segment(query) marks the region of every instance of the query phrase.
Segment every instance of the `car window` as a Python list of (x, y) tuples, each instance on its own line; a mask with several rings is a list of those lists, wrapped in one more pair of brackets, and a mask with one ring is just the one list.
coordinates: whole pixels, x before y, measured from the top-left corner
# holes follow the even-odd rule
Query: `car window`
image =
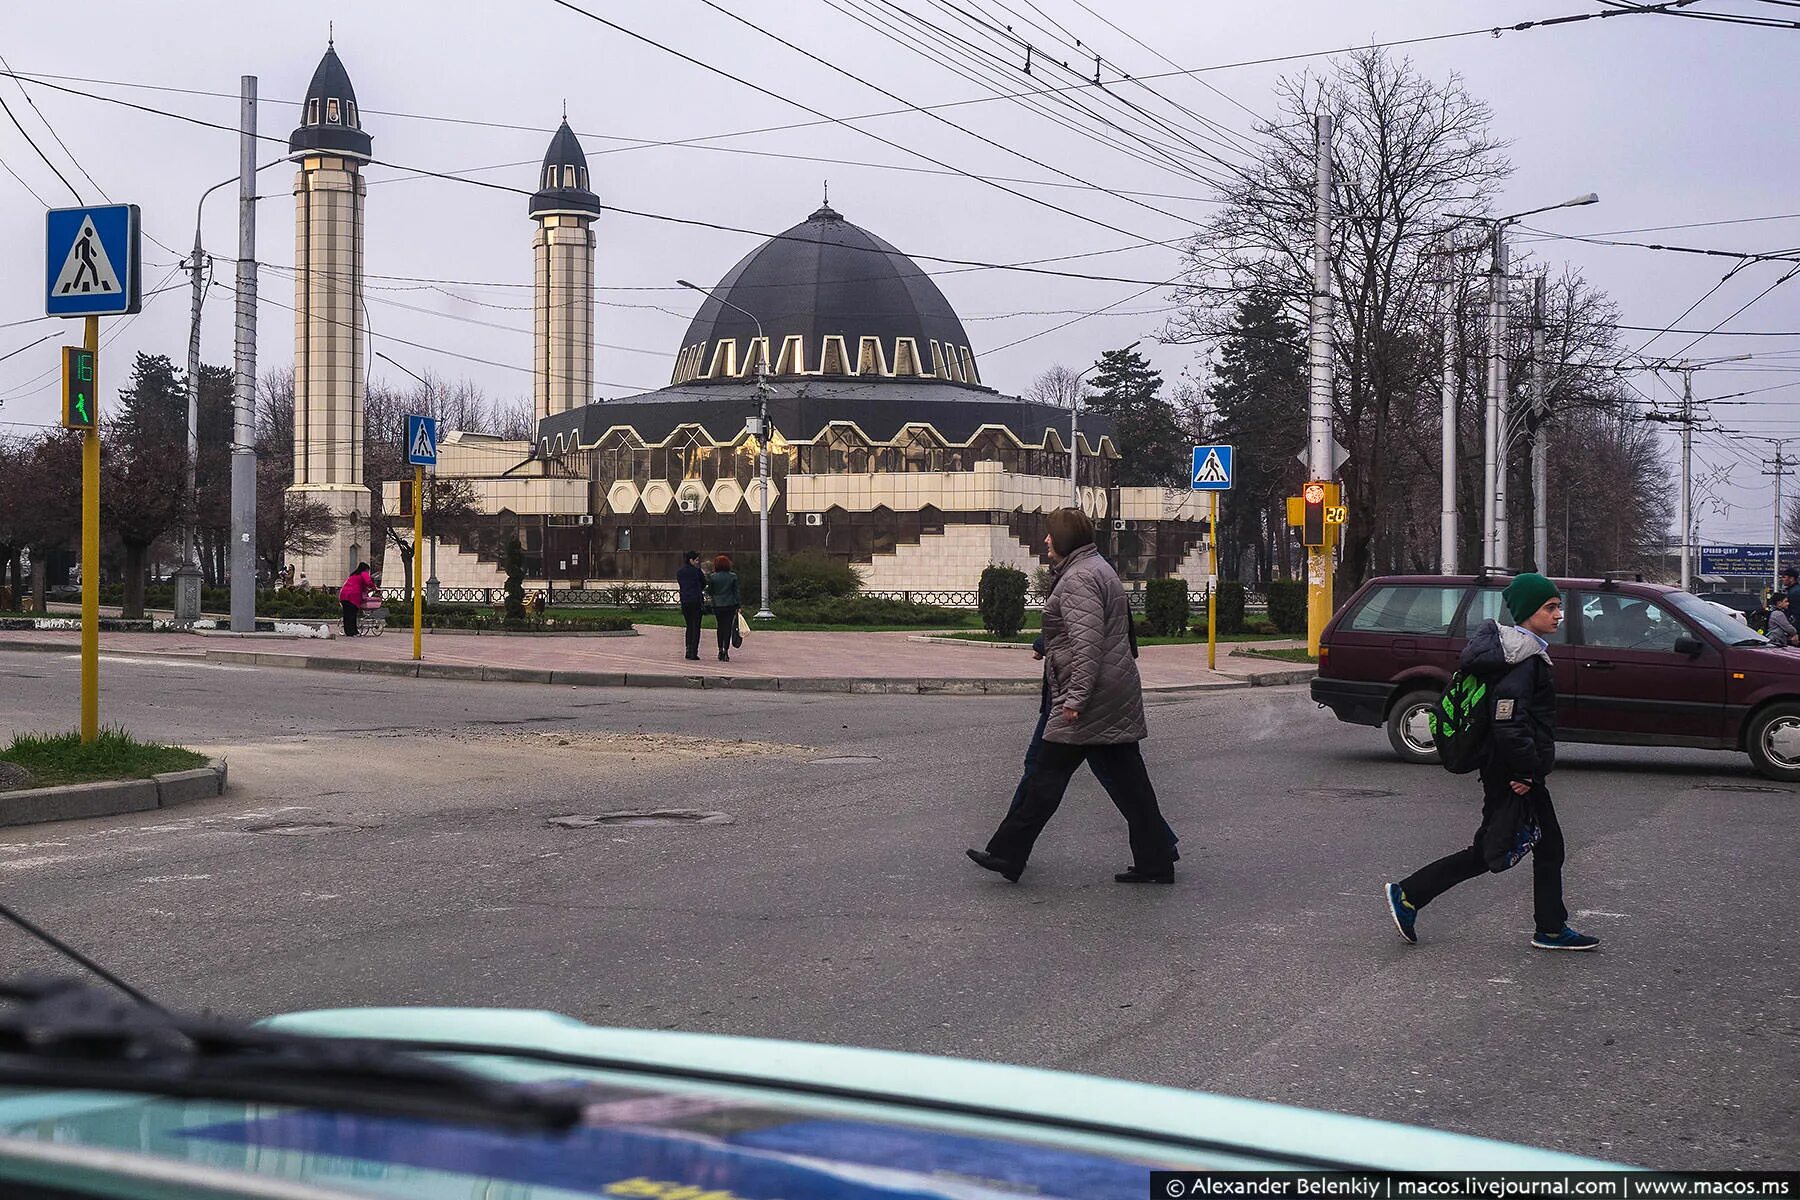
[(1661, 604), (1642, 597), (1601, 592), (1585, 596), (1582, 605), (1583, 643), (1591, 647), (1666, 652), (1673, 652), (1677, 638), (1692, 634), (1690, 629)]
[(1465, 591), (1462, 586), (1384, 585), (1373, 589), (1347, 625), (1351, 631), (1399, 633), (1422, 635), (1447, 635)]
[(1709, 608), (1706, 602), (1699, 598), (1682, 593), (1673, 593), (1667, 598), (1678, 611), (1727, 644), (1757, 643), (1764, 640), (1746, 625), (1722, 612)]
[[(1465, 634), (1471, 634), (1484, 620), (1493, 619), (1502, 623), (1512, 623), (1512, 617), (1506, 610), (1503, 602), (1501, 588), (1478, 588), (1471, 602), (1464, 623)], [(1566, 619), (1547, 640), (1552, 645), (1567, 644), (1569, 623)]]

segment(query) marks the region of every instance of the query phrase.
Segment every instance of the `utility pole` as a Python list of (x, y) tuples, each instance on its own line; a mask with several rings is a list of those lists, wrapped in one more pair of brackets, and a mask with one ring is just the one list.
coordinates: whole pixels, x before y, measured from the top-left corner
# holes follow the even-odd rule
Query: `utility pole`
[(1457, 567), (1458, 515), (1456, 494), (1458, 413), (1457, 397), (1458, 359), (1458, 324), (1457, 285), (1447, 278), (1439, 291), (1442, 322), (1441, 439), (1441, 489), (1440, 572), (1446, 576), (1455, 574)]
[[(1313, 282), (1310, 316), (1310, 364), (1308, 466), (1309, 480), (1328, 483), (1334, 474), (1333, 379), (1332, 299), (1330, 267), (1331, 223), (1331, 156), (1333, 117), (1326, 111), (1316, 116), (1316, 174)], [(1324, 545), (1308, 547), (1308, 651), (1317, 658), (1324, 629), (1332, 614), (1332, 556), (1336, 538), (1328, 525)]]
[(1548, 368), (1545, 352), (1545, 313), (1546, 279), (1540, 272), (1535, 279), (1531, 339), (1531, 382), (1532, 408), (1528, 423), (1531, 440), (1531, 464), (1533, 499), (1533, 552), (1531, 566), (1533, 570), (1548, 574), (1547, 426), (1549, 421)]
[(175, 573), (174, 618), (178, 625), (191, 625), (199, 619), (201, 607), (201, 578), (196, 557), (198, 513), (197, 492), (197, 429), (202, 305), (208, 261), (202, 247), (199, 221), (197, 217), (193, 248), (185, 264), (191, 275), (191, 309), (186, 382), (187, 399), (184, 489), (179, 537), (181, 550), (180, 561)]
[(1492, 224), (1489, 281), (1489, 343), (1488, 392), (1485, 424), (1483, 565), (1507, 566), (1505, 436), (1507, 375), (1505, 353), (1507, 302), (1507, 256), (1504, 221), (1496, 221)]
[(1765, 459), (1762, 475), (1774, 477), (1775, 491), (1773, 513), (1771, 589), (1776, 592), (1780, 592), (1781, 552), (1783, 537), (1782, 523), (1783, 479), (1793, 473), (1790, 468), (1800, 463), (1800, 459), (1785, 456), (1785, 445), (1788, 439), (1775, 439), (1776, 453), (1773, 459)]
[(1683, 399), (1680, 419), (1682, 440), (1680, 467), (1681, 485), (1680, 508), (1681, 535), (1680, 568), (1680, 586), (1683, 591), (1690, 591), (1691, 577), (1692, 466), (1693, 401), (1691, 384), (1692, 370), (1682, 370), (1683, 382)]
[(256, 398), (257, 275), (255, 213), (257, 120), (257, 77), (248, 75), (240, 78), (239, 236), (236, 281), (234, 356), (234, 402), (230, 492), (231, 540), (229, 555), (230, 621), (232, 632), (247, 633), (255, 630), (257, 569), (256, 464), (255, 452)]

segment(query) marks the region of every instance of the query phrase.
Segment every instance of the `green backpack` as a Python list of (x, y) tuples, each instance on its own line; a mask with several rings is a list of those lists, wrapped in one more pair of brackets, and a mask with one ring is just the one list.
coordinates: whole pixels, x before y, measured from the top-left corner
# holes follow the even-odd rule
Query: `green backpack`
[(1486, 758), (1492, 727), (1492, 707), (1489, 682), (1481, 677), (1459, 670), (1452, 677), (1437, 705), (1431, 711), (1429, 719), (1433, 740), (1442, 766), (1452, 773), (1465, 774), (1476, 770)]

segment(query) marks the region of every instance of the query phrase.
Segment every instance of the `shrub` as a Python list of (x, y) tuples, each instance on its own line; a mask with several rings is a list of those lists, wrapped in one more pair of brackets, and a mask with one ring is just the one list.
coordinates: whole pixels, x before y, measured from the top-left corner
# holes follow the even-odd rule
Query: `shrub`
[(1054, 583), (1054, 570), (1048, 566), (1040, 566), (1033, 572), (1033, 590), (1040, 603), (1047, 598)]
[(1245, 616), (1245, 586), (1239, 581), (1223, 581), (1218, 584), (1217, 606), (1218, 633), (1223, 634), (1236, 634), (1244, 632)]
[(1290, 635), (1304, 634), (1307, 627), (1307, 583), (1299, 580), (1272, 580), (1268, 585), (1268, 605), (1269, 617), (1277, 632)]
[(1154, 635), (1168, 637), (1179, 636), (1185, 631), (1189, 616), (1189, 601), (1186, 581), (1177, 578), (1150, 581), (1147, 586), (1144, 612), (1147, 626)]
[(503, 569), (505, 573), (505, 617), (510, 620), (523, 620), (526, 616), (523, 585), (525, 570), (523, 549), (517, 538), (508, 540), (503, 559)]
[(931, 626), (952, 623), (953, 615), (943, 608), (907, 601), (861, 596), (833, 597), (814, 600), (786, 600), (778, 595), (775, 604), (778, 618), (798, 624)]
[(1025, 620), (1028, 579), (1022, 570), (999, 564), (991, 564), (983, 570), (978, 587), (978, 606), (986, 631), (999, 636), (1010, 637), (1022, 628)]
[(607, 602), (611, 605), (636, 611), (646, 611), (655, 605), (660, 595), (659, 589), (649, 584), (635, 584), (623, 583), (608, 587), (605, 591)]

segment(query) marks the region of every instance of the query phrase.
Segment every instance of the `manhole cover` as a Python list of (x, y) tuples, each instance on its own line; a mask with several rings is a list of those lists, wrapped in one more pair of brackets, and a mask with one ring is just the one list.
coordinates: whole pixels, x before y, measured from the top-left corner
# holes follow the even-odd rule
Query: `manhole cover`
[(1769, 785), (1747, 784), (1702, 784), (1695, 786), (1695, 790), (1703, 790), (1716, 792), (1789, 795), (1794, 794), (1791, 789)]
[(807, 760), (810, 765), (847, 765), (876, 763), (882, 761), (878, 756), (856, 755), (837, 755), (819, 757)]
[(607, 826), (677, 825), (681, 826), (734, 824), (735, 820), (730, 814), (714, 811), (682, 809), (647, 809), (643, 810), (623, 810), (598, 814), (568, 815), (549, 818), (548, 824), (565, 828), (580, 829)]
[(1393, 797), (1399, 794), (1394, 790), (1376, 788), (1347, 787), (1326, 787), (1309, 789), (1305, 794), (1312, 798), (1325, 799), (1372, 799)]

